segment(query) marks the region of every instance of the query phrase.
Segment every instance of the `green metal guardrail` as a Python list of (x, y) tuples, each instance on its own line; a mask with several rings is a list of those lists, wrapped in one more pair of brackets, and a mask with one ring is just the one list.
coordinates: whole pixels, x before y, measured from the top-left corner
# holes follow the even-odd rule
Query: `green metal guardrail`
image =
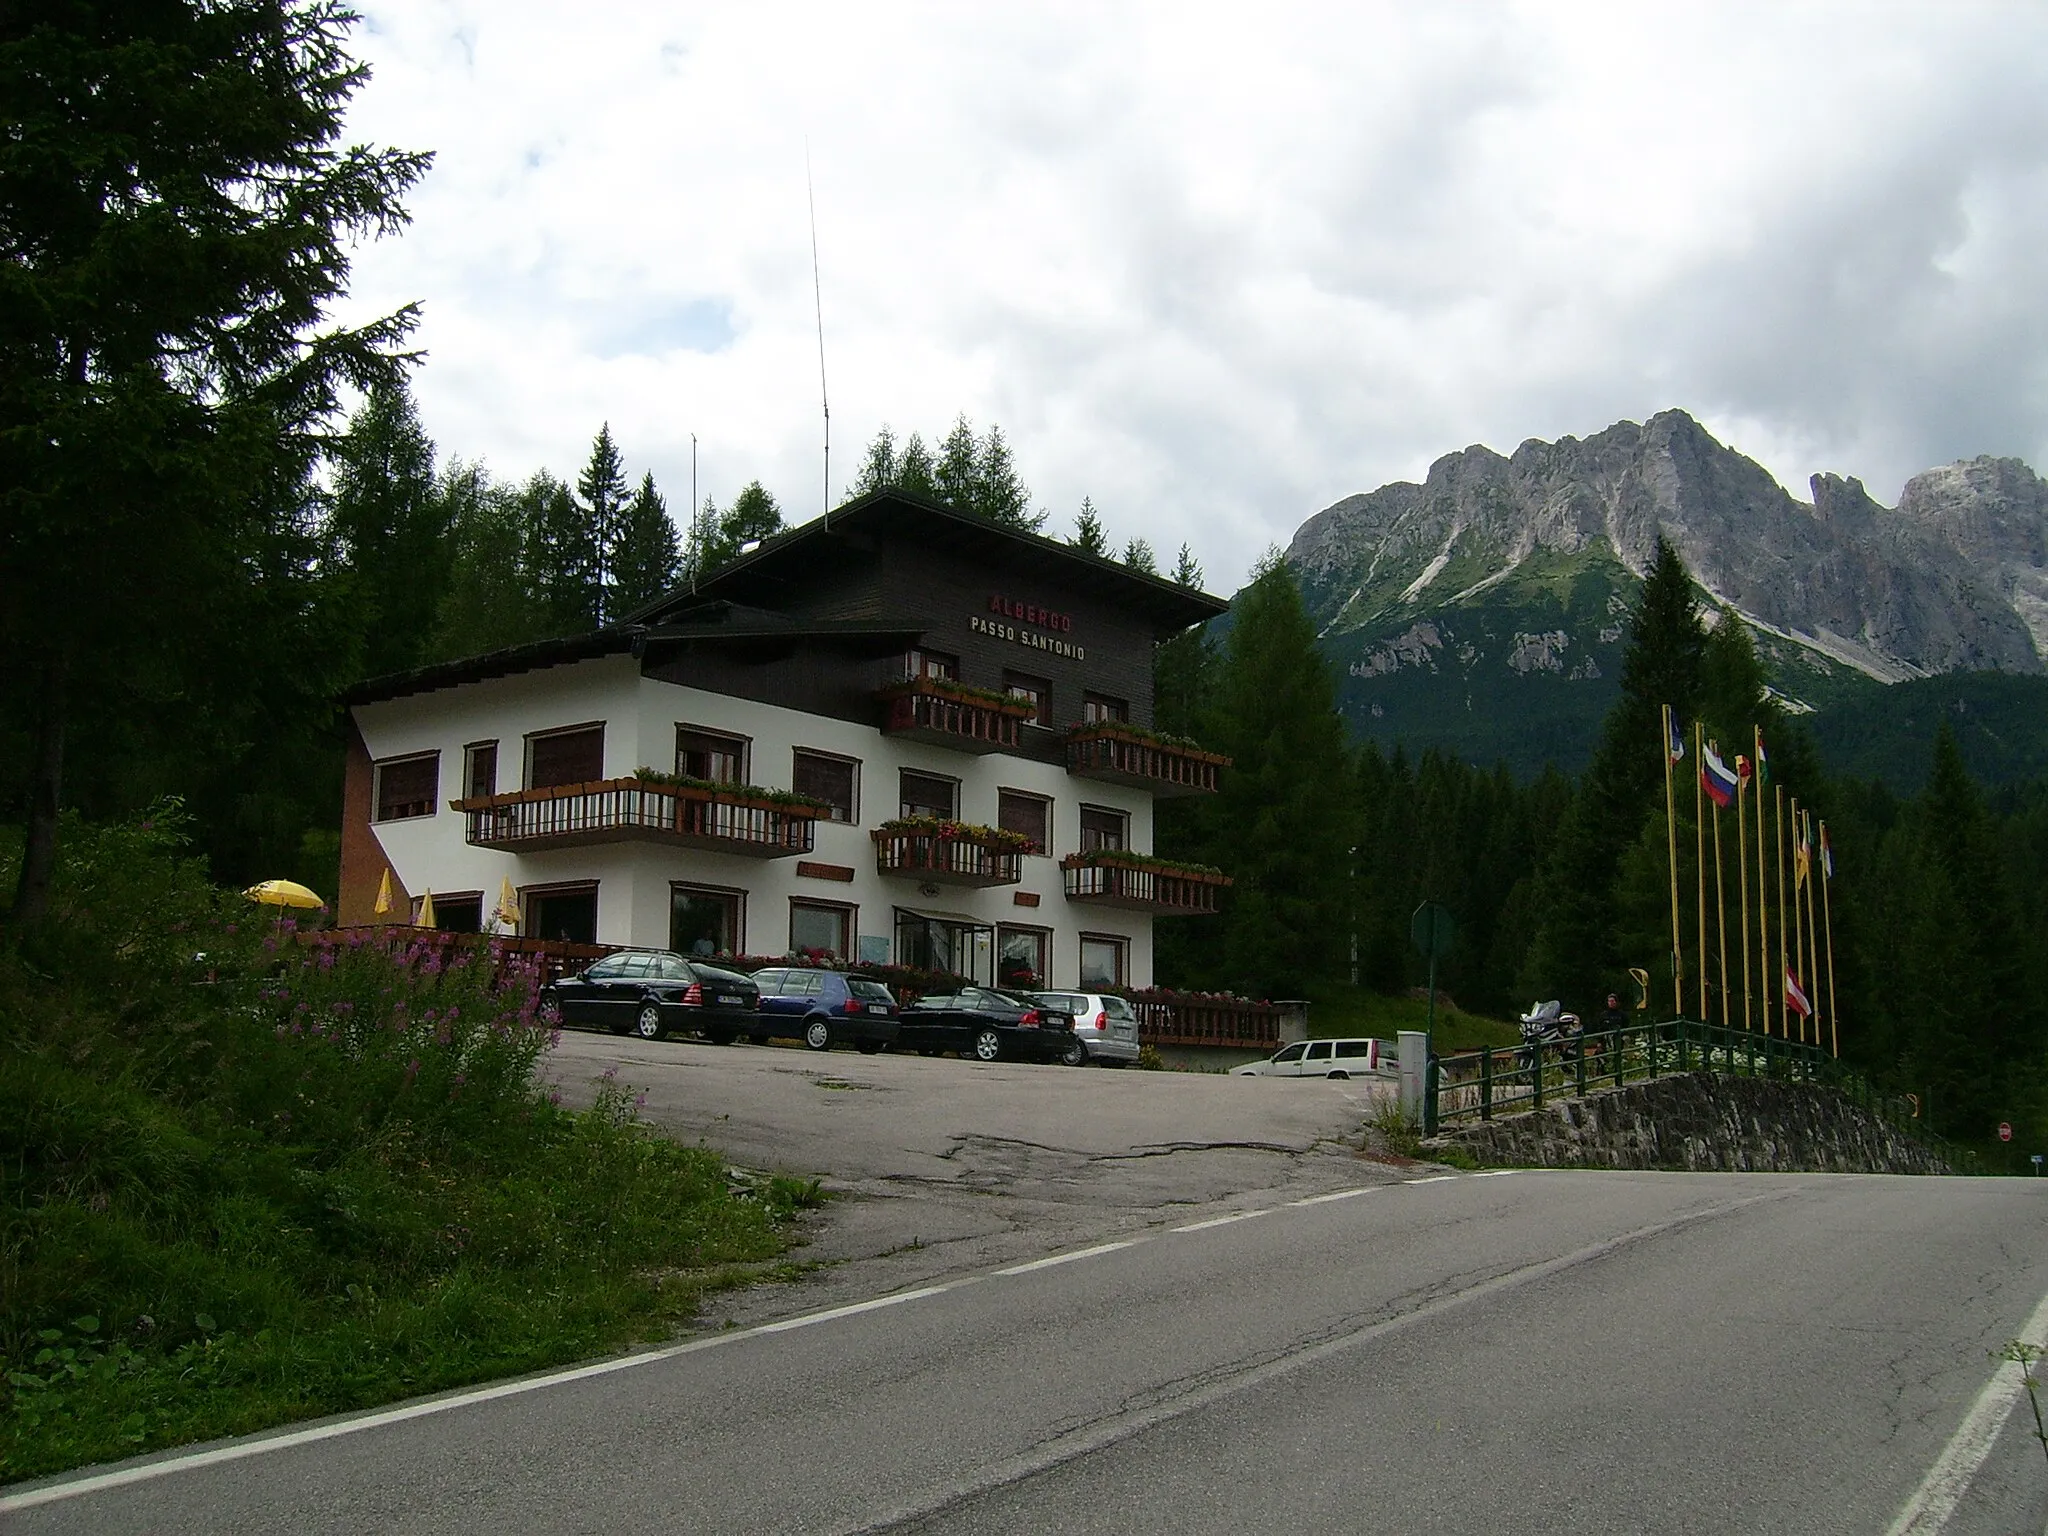
[(1585, 1033), (1572, 1040), (1461, 1053), (1429, 1060), (1424, 1091), (1425, 1134), (1434, 1134), (1440, 1126), (1541, 1109), (1549, 1101), (1582, 1097), (1595, 1089), (1695, 1072), (1817, 1083), (1835, 1087), (1863, 1109), (1943, 1156), (1958, 1173), (1978, 1169), (1978, 1156), (1935, 1135), (1913, 1116), (1905, 1099), (1880, 1093), (1818, 1046), (1682, 1018), (1611, 1031)]

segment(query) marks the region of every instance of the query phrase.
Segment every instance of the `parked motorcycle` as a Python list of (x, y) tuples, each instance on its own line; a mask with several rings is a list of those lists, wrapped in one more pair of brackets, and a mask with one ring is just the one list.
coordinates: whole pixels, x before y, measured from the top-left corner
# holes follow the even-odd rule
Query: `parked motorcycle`
[(1523, 1045), (1523, 1065), (1534, 1068), (1546, 1048), (1554, 1048), (1561, 1057), (1568, 1058), (1578, 1050), (1583, 1029), (1579, 1015), (1562, 1010), (1560, 1000), (1533, 1003), (1529, 1011), (1519, 1016)]

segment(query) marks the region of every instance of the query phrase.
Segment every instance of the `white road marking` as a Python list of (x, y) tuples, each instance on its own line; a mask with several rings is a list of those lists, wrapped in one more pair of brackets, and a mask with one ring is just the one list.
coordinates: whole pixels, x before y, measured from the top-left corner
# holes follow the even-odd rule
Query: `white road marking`
[(954, 1288), (952, 1284), (943, 1284), (883, 1296), (869, 1300), (759, 1326), (749, 1332), (761, 1334), (771, 1334), (788, 1331), (818, 1323), (914, 1301)]
[(1211, 1229), (1270, 1213), (1265, 1209), (1261, 1209), (1234, 1213), (1170, 1229), (1176, 1233), (1190, 1233)]
[(1346, 1189), (1305, 1198), (1288, 1203), (1294, 1207), (1304, 1207), (1344, 1200), (1369, 1193), (1377, 1186), (1366, 1186)]
[[(2025, 1390), (2024, 1368), (2001, 1361), (1965, 1418), (1920, 1485), (1888, 1529), (1887, 1536), (1933, 1536), (1944, 1529), (1997, 1440), (2011, 1412)], [(2038, 1345), (2048, 1343), (2048, 1295), (2044, 1297), (2017, 1337), (2023, 1342)]]
[(1446, 1174), (1402, 1181), (1409, 1186), (1425, 1185), (1455, 1180), (1461, 1176), (1454, 1174)]
[(1466, 1176), (1473, 1178), (1493, 1178), (1511, 1176), (1520, 1171), (1516, 1169), (1496, 1169), (1476, 1172)]
[(1100, 1255), (1134, 1246), (1140, 1240), (1132, 1239), (1104, 1244), (1082, 1250), (1050, 1257), (994, 1271), (997, 1276), (1015, 1276)]

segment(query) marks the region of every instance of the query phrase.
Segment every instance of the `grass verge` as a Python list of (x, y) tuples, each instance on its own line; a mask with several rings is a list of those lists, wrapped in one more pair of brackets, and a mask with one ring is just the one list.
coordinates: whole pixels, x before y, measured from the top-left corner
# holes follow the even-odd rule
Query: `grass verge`
[(562, 1364), (672, 1335), (711, 1290), (771, 1275), (794, 1214), (824, 1198), (813, 1180), (734, 1181), (714, 1152), (674, 1144), (638, 1124), (631, 1089), (607, 1077), (589, 1110), (571, 1113), (535, 1087), (533, 1066), (553, 1042), (534, 1017), (532, 977), (495, 965), (482, 946), (447, 963), (392, 939), (319, 957), (180, 858), (174, 815), (129, 828), (68, 826), (53, 921), (0, 947), (0, 1474), (6, 1481)]

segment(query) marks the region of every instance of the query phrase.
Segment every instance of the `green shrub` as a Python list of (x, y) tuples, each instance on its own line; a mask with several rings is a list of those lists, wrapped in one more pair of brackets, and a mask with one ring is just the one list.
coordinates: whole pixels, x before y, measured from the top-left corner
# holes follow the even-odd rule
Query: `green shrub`
[(66, 824), (50, 922), (0, 956), (0, 1480), (27, 1477), (103, 1458), (562, 1363), (672, 1332), (704, 1293), (781, 1251), (780, 1224), (823, 1197), (815, 1184), (777, 1179), (762, 1199), (736, 1197), (714, 1152), (676, 1145), (637, 1124), (632, 1090), (607, 1075), (590, 1110), (572, 1114), (536, 1085), (534, 1071), (552, 1036), (535, 1018), (533, 973), (493, 957), (485, 939), (447, 958), (398, 938), (304, 946), (291, 925), (212, 885), (182, 850), (179, 814), (172, 806), (133, 828)]

